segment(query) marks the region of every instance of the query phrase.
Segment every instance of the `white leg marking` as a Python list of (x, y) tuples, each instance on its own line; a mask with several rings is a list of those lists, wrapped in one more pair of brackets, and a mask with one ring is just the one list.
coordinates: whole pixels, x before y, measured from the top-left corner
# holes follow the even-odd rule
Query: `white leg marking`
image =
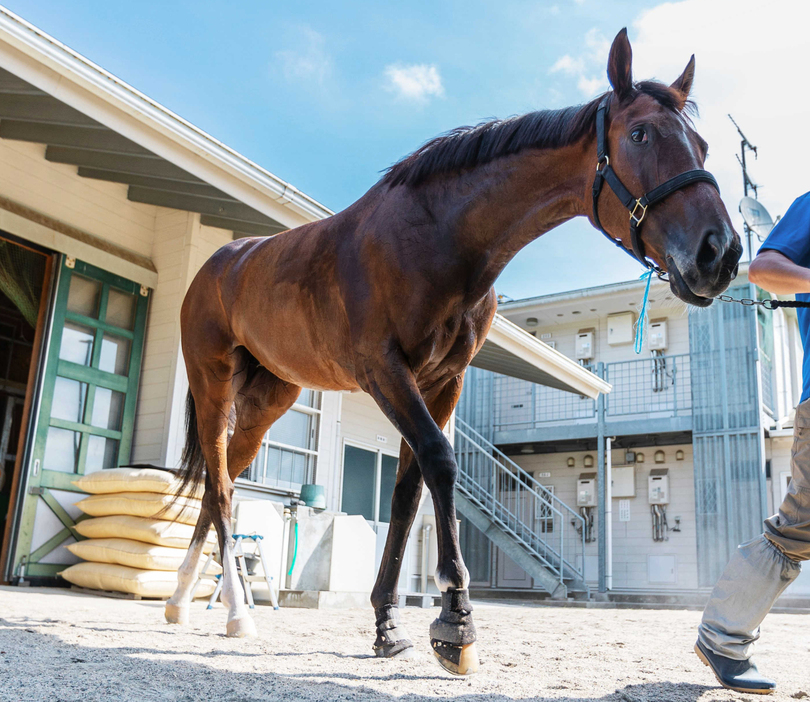
[(192, 542), (182, 565), (178, 571), (178, 587), (166, 604), (165, 613), (166, 620), (170, 623), (184, 624), (188, 623), (191, 592), (197, 579), (200, 559), (205, 541), (205, 536), (201, 539)]
[[(437, 570), (434, 575), (434, 580), (436, 585), (440, 592), (446, 592), (450, 587), (459, 588), (459, 586), (442, 577), (438, 569)], [(468, 570), (465, 565), (464, 572), (464, 581), (460, 588), (461, 589), (466, 589), (469, 587), (470, 579), (470, 575)]]
[(222, 603), (228, 608), (227, 636), (232, 637), (255, 637), (257, 633), (255, 625), (249, 614), (244, 602), (245, 594), (238, 573), (230, 535), (227, 540), (223, 557), (223, 586), (221, 596)]

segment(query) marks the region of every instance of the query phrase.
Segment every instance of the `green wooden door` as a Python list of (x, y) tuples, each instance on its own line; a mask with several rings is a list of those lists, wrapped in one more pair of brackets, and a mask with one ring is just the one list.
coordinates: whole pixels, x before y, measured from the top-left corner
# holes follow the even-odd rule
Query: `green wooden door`
[(14, 563), (14, 572), (18, 574), (21, 558), (26, 576), (54, 576), (76, 559), (63, 547), (80, 537), (71, 529), (81, 514), (74, 504), (81, 497), (72, 482), (80, 475), (125, 464), (129, 462), (148, 302), (148, 291), (140, 285), (80, 261), (61, 257), (59, 274), (33, 446), (27, 468), (28, 480)]

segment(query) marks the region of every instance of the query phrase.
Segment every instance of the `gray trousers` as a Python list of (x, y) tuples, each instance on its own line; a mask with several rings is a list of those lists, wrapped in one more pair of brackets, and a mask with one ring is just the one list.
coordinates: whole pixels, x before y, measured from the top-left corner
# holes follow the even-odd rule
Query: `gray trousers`
[(713, 590), (699, 628), (699, 640), (710, 650), (717, 654), (737, 660), (746, 660), (752, 656), (752, 645), (759, 637), (759, 627), (776, 600), (801, 571), (800, 561), (810, 560), (810, 399), (797, 406), (791, 462), (791, 482), (786, 496), (777, 514), (765, 520), (765, 531), (761, 536), (738, 547)]

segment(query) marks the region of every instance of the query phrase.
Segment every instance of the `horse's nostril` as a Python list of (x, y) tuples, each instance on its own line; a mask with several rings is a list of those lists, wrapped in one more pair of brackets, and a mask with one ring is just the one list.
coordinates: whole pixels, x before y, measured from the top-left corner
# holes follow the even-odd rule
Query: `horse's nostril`
[(723, 247), (720, 235), (717, 231), (712, 229), (707, 232), (704, 237), (696, 258), (697, 267), (703, 271), (710, 271), (714, 269), (722, 258), (723, 251)]
[(731, 274), (731, 280), (735, 280), (737, 276), (739, 271), (739, 263), (737, 263), (734, 267)]

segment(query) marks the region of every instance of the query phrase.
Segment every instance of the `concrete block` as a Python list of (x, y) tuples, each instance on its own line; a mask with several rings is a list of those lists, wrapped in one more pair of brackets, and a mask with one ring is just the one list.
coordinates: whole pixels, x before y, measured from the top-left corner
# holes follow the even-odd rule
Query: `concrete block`
[(346, 592), (299, 590), (283, 590), (279, 597), (279, 607), (319, 609), (371, 609), (370, 600), (370, 592)]
[(366, 520), (360, 515), (338, 515), (333, 518), (329, 575), (328, 590), (339, 592), (371, 592), (375, 581), (375, 561), (376, 535)]

